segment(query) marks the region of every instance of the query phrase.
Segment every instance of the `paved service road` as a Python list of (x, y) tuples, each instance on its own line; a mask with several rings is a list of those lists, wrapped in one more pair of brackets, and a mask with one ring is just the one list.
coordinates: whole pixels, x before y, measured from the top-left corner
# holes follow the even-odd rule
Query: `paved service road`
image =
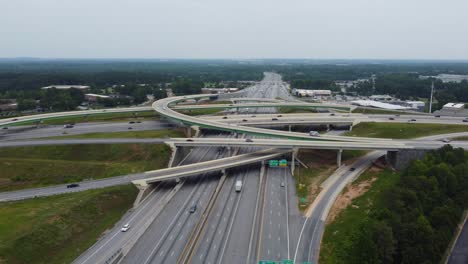
[(468, 263), (468, 221), (465, 220), (465, 222), (462, 230), (458, 238), (449, 258), (448, 263), (449, 264), (464, 264)]

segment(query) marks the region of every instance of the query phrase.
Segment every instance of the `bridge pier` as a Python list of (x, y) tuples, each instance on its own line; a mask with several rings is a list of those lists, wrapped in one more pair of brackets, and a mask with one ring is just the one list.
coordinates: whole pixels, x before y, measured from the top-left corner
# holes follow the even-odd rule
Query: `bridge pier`
[(423, 158), (424, 156), (428, 151), (426, 150), (418, 150), (413, 149), (409, 150), (389, 151), (387, 151), (386, 160), (387, 164), (389, 164), (394, 168), (397, 170), (401, 170), (405, 168), (414, 160)]
[(290, 133), (291, 131), (291, 129), (292, 125), (288, 125), (288, 129)]
[(341, 167), (342, 155), (343, 150), (341, 149), (340, 148), (337, 152), (337, 166), (340, 167)]
[(292, 152), (291, 165), (291, 174), (294, 175), (295, 167), (295, 160), (297, 156), (298, 149), (296, 148), (294, 148)]
[(192, 136), (192, 129), (189, 125), (189, 127), (184, 127), (184, 133), (186, 137), (191, 138)]

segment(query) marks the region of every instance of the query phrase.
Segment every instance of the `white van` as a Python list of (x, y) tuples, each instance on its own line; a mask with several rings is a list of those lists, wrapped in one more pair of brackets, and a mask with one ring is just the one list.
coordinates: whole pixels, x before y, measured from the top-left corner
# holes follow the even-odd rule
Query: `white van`
[(236, 192), (240, 192), (242, 188), (242, 182), (241, 180), (237, 180), (235, 184), (235, 190)]

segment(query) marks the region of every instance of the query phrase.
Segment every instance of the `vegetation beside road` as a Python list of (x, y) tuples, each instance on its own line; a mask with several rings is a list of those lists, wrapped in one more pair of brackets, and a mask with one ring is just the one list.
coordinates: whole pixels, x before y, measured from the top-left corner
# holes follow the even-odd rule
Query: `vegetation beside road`
[(406, 139), (428, 136), (440, 134), (460, 132), (468, 132), (468, 125), (458, 125), (436, 124), (426, 124), (404, 123), (361, 123), (353, 127), (353, 130), (346, 133), (345, 136), (357, 136), (362, 137), (383, 138)]
[(179, 129), (165, 129), (163, 130), (154, 130), (134, 131), (112, 132), (101, 133), (95, 132), (97, 133), (91, 133), (72, 135), (61, 136), (55, 137), (50, 137), (56, 139), (64, 139), (68, 138), (79, 139), (99, 139), (122, 138), (160, 138), (181, 137), (185, 137), (184, 133)]
[(97, 179), (134, 173), (163, 168), (167, 166), (171, 151), (168, 146), (161, 144), (111, 144), (109, 145), (71, 145), (4, 148), (0, 149), (0, 191), (6, 191), (80, 181), (88, 179)]
[(80, 254), (93, 245), (102, 233), (112, 227), (132, 205), (137, 193), (136, 187), (130, 185), (124, 185), (73, 193), (13, 202), (4, 202), (0, 207), (0, 263), (18, 264), (23, 263), (70, 263)]
[(448, 145), (438, 150), (432, 151), (422, 159), (414, 161), (409, 167), (400, 173), (385, 170), (377, 173), (366, 171), (353, 185), (359, 184), (363, 181), (374, 179), (370, 189), (362, 195), (354, 199), (325, 230), (320, 255), (320, 263), (440, 263), (458, 223), (464, 209), (468, 208), (468, 153), (461, 149), (454, 149)]

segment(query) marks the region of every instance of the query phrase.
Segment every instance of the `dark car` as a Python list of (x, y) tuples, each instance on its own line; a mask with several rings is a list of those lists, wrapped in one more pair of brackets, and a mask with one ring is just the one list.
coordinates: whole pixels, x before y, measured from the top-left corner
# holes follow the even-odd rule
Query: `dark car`
[(335, 114), (333, 113), (331, 113), (330, 116), (335, 116)]
[(222, 119), (227, 119), (228, 117), (227, 116), (223, 116)]
[(134, 121), (129, 121), (129, 124), (134, 124), (136, 122)]
[(245, 122), (249, 121), (246, 119), (241, 120), (244, 122)]
[(188, 139), (185, 141), (192, 142), (193, 142), (193, 139)]
[(195, 205), (191, 206), (189, 211), (190, 213), (194, 213), (196, 211), (197, 207), (198, 206)]
[(11, 120), (13, 121), (17, 121), (19, 119), (15, 118), (13, 119)]
[(391, 117), (389, 117), (389, 120), (395, 120), (395, 118)]
[(351, 170), (349, 171), (355, 171), (357, 169), (353, 167), (349, 169)]
[(253, 140), (249, 138), (244, 141), (248, 142), (253, 142)]
[(136, 121), (136, 123), (143, 123), (140, 121)]
[(8, 127), (4, 127), (1, 129), (8, 129)]
[(414, 122), (416, 121), (416, 119), (412, 119), (409, 121)]
[(277, 115), (277, 117), (282, 117), (282, 115)]
[(79, 184), (75, 183), (71, 183), (73, 184), (69, 184), (68, 183), (67, 188), (72, 188), (79, 187)]
[(438, 118), (442, 117), (439, 115), (434, 116), (437, 118)]
[(464, 119), (463, 122), (468, 122), (468, 119)]
[(272, 118), (272, 121), (278, 121), (278, 118)]
[(128, 127), (129, 130), (134, 129), (132, 127)]

